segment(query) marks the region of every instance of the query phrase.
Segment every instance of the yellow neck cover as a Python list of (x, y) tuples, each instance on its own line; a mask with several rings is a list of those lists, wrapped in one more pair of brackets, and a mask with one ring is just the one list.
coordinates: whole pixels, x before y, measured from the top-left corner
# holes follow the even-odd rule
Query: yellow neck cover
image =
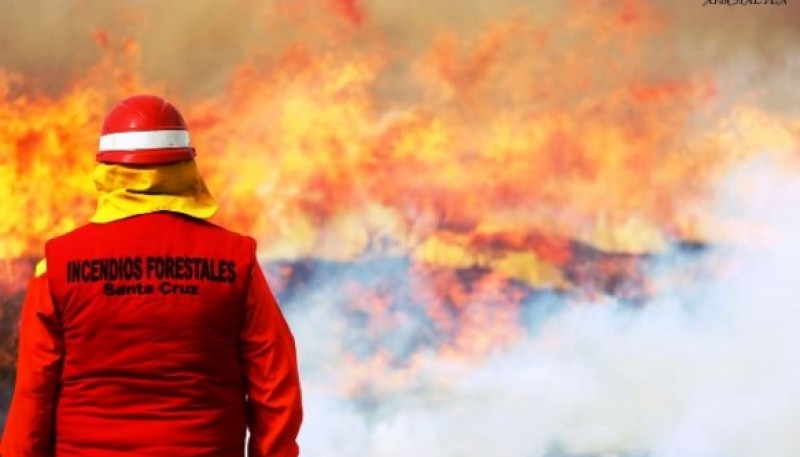
[(202, 219), (208, 219), (216, 212), (218, 205), (208, 190), (198, 170), (194, 160), (187, 160), (175, 163), (153, 166), (138, 166), (134, 167), (114, 164), (98, 163), (92, 176), (99, 194), (97, 209), (90, 221), (96, 223), (105, 223), (132, 216), (159, 211), (171, 211)]

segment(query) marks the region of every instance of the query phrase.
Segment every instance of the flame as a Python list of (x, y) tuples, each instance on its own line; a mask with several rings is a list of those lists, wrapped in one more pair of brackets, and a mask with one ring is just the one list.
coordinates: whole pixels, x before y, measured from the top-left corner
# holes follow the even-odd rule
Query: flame
[[(493, 23), (472, 40), (444, 31), (421, 52), (389, 49), (357, 0), (333, 0), (322, 2), (277, 2), (268, 13), (295, 24), (279, 50), (255, 51), (240, 63), (225, 90), (202, 99), (185, 99), (160, 85), (145, 82), (136, 67), (141, 57), (137, 43), (101, 30), (93, 34), (104, 57), (59, 96), (37, 95), (36, 85), (6, 71), (0, 73), (0, 185), (7, 193), (0, 201), (0, 259), (8, 262), (42, 255), (43, 241), (86, 222), (95, 205), (90, 177), (99, 129), (108, 107), (130, 92), (162, 92), (182, 107), (199, 153), (199, 164), (221, 206), (218, 223), (257, 236), (265, 259), (321, 259), (352, 263), (377, 256), (410, 258), (416, 302), (435, 335), (433, 345), (446, 357), (478, 357), (511, 345), (520, 337), (519, 304), (537, 289), (570, 290), (580, 285), (590, 295), (619, 291), (619, 278), (632, 280), (637, 291), (647, 290), (638, 256), (663, 251), (676, 241), (711, 242), (739, 237), (735, 221), (714, 219), (707, 210), (715, 186), (728, 170), (765, 151), (794, 164), (800, 142), (800, 120), (740, 102), (717, 120), (703, 108), (721, 101), (717, 83), (709, 70), (669, 71), (663, 68), (685, 68), (674, 49), (664, 48), (663, 33), (673, 25), (658, 8), (639, 1), (573, 2), (555, 21), (542, 25), (526, 15)], [(352, 357), (363, 365), (362, 377), (398, 362), (380, 336), (404, 326), (396, 292), (350, 284), (348, 312), (371, 323), (362, 336), (376, 343), (365, 355)], [(586, 264), (586, 251), (576, 245), (615, 255), (612, 259)], [(392, 384), (402, 384), (417, 362), (409, 356)], [(364, 384), (357, 375), (345, 391), (358, 391)], [(466, 281), (458, 277), (462, 271), (482, 272)], [(307, 14), (321, 9), (335, 14)], [(290, 267), (276, 282), (292, 274)]]
[[(493, 26), (469, 43), (451, 35), (440, 36), (413, 63), (409, 78), (421, 96), (415, 104), (393, 104), (376, 93), (388, 61), (380, 46), (366, 47), (357, 43), (371, 34), (352, 27), (366, 21), (364, 9), (357, 2), (338, 0), (328, 5), (338, 12), (314, 37), (337, 36), (341, 46), (323, 46), (310, 39), (242, 63), (225, 92), (203, 100), (178, 101), (184, 108), (210, 182), (222, 202), (222, 223), (260, 236), (270, 257), (317, 256), (347, 260), (376, 248), (378, 238), (405, 254), (430, 240), (466, 236), (455, 244), (475, 257), (473, 248), (483, 238), (577, 239), (609, 251), (642, 253), (661, 249), (669, 240), (700, 236), (687, 227), (690, 209), (702, 205), (715, 178), (750, 154), (764, 150), (795, 151), (797, 146), (797, 124), (744, 105), (707, 131), (692, 135), (685, 127), (696, 110), (714, 99), (714, 81), (706, 74), (661, 77), (649, 66), (648, 53), (665, 21), (654, 8), (634, 2), (618, 2), (615, 8), (588, 8), (586, 3), (564, 15), (565, 22), (550, 27), (513, 19)], [(88, 180), (98, 129), (107, 108), (125, 93), (150, 90), (135, 70), (139, 55), (137, 44), (97, 30), (94, 37), (106, 57), (60, 97), (29, 96), (36, 92), (17, 76), (3, 73), (0, 78), (3, 159), (1, 181), (14, 197), (4, 201), (2, 258), (41, 254), (41, 242), (84, 221), (93, 201)], [(580, 37), (564, 53), (565, 36)], [(99, 82), (108, 73), (114, 76), (112, 84)], [(429, 261), (430, 249), (421, 248), (420, 255)], [(609, 60), (614, 53), (622, 53), (625, 59)], [(536, 251), (535, 241), (525, 248)]]

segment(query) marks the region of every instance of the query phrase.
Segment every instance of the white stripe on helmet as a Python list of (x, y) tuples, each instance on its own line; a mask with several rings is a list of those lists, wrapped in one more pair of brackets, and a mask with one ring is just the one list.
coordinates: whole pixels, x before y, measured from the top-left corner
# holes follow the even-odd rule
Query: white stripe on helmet
[(108, 134), (100, 136), (99, 151), (123, 151), (149, 149), (166, 149), (191, 147), (188, 131), (184, 130), (160, 130), (156, 131), (124, 132)]

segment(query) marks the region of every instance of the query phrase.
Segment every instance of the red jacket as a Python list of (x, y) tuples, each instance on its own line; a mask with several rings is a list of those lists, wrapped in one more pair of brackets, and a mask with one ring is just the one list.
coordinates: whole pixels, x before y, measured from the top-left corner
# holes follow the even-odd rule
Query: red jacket
[(244, 453), (245, 428), (250, 429), (249, 456), (292, 457), (299, 455), (296, 439), (302, 419), (301, 396), (293, 338), (255, 258), (255, 240), (228, 231), (206, 222), (174, 213), (156, 212), (102, 224), (90, 224), (46, 243), (47, 273), (32, 279), (23, 307), (16, 386), (0, 450), (2, 457), (156, 457), (241, 457)]

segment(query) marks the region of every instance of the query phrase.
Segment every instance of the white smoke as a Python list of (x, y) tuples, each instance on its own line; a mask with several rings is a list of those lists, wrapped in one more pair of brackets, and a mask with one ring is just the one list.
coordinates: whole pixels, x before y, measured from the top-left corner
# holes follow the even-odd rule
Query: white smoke
[(296, 307), (288, 314), (298, 339), (304, 379), (306, 419), (300, 440), (304, 455), (315, 457), (503, 457), (647, 455), (657, 457), (787, 457), (800, 454), (800, 436), (795, 429), (800, 420), (800, 357), (794, 352), (800, 345), (800, 318), (797, 285), (800, 280), (800, 244), (796, 242), (800, 227), (800, 182), (794, 174), (777, 172), (775, 167), (764, 163), (745, 166), (721, 190), (720, 215), (751, 223), (750, 237), (718, 253), (719, 275), (691, 292), (673, 290), (638, 309), (610, 303), (567, 307), (532, 324), (532, 331), (518, 346), (488, 360), (468, 364), (449, 362), (429, 352), (408, 390), (379, 398), (370, 406), (338, 396), (335, 387), (351, 374), (342, 362), (347, 330), (337, 312), (335, 277), (313, 292), (316, 297), (296, 298), (316, 305)]

